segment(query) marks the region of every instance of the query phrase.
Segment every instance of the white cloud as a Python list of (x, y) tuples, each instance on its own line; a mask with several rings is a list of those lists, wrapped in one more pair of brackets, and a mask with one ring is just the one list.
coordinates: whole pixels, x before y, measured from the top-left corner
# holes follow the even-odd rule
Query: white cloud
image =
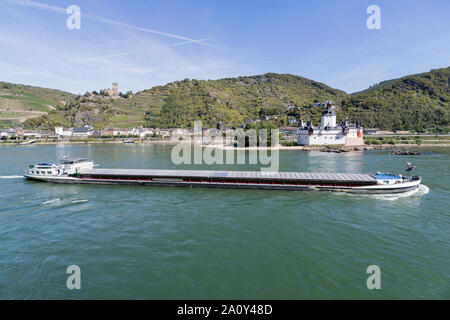
[[(40, 17), (23, 10), (18, 11), (14, 5), (14, 12), (20, 13), (9, 23), (5, 21), (0, 31), (0, 47), (7, 49), (0, 52), (1, 69), (0, 76), (3, 80), (65, 90), (76, 93), (82, 93), (107, 87), (114, 81), (119, 82), (122, 91), (147, 89), (155, 85), (162, 85), (168, 82), (186, 78), (215, 78), (237, 73), (233, 57), (221, 50), (204, 46), (190, 47), (185, 45), (200, 43), (211, 39), (190, 39), (168, 44), (166, 39), (150, 37), (148, 33), (136, 32), (135, 28), (122, 28), (121, 24), (112, 23), (92, 26), (89, 30), (70, 31), (60, 28), (50, 27), (61, 22), (57, 19), (48, 21), (44, 24), (39, 24)], [(59, 8), (45, 5), (41, 7), (39, 3), (20, 1), (23, 3), (50, 11), (60, 12)], [(26, 23), (32, 16), (37, 25), (33, 28), (29, 28)]]

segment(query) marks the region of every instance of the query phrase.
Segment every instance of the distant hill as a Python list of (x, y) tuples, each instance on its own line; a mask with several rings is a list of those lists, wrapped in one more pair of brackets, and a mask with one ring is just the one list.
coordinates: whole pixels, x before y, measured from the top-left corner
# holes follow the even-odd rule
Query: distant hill
[[(165, 127), (193, 126), (193, 121), (200, 119), (207, 126), (215, 126), (219, 120), (226, 125), (237, 126), (248, 120), (260, 119), (265, 116), (276, 115), (285, 116), (288, 106), (295, 106), (299, 109), (308, 110), (314, 103), (329, 100), (340, 100), (348, 96), (345, 92), (334, 89), (324, 84), (308, 79), (287, 74), (270, 74), (207, 81), (187, 80), (172, 83), (163, 87), (158, 87), (142, 92), (143, 95), (164, 97), (164, 102), (159, 110), (147, 113), (147, 120), (151, 123)], [(287, 121), (283, 124), (287, 126)]]
[[(322, 108), (316, 107), (319, 103), (331, 100), (338, 106), (338, 119), (342, 120), (348, 117), (353, 121), (359, 120), (364, 127), (378, 127), (384, 129), (402, 129), (409, 130), (440, 129), (448, 130), (450, 113), (450, 67), (383, 82), (366, 90), (351, 95), (318, 82), (305, 78), (288, 74), (269, 74), (214, 80), (183, 80), (145, 90), (132, 95), (114, 99), (95, 92), (84, 96), (75, 96), (61, 91), (37, 88), (38, 92), (33, 96), (53, 102), (55, 110), (45, 110), (48, 114), (27, 120), (24, 124), (30, 128), (46, 128), (51, 129), (58, 124), (69, 126), (93, 125), (95, 128), (144, 126), (155, 127), (192, 127), (194, 120), (202, 120), (204, 126), (213, 127), (220, 121), (226, 126), (234, 127), (251, 120), (260, 119), (266, 116), (277, 116), (269, 120), (280, 127), (288, 125), (288, 119), (294, 118), (312, 121), (319, 125)], [(71, 102), (64, 105), (57, 102), (61, 99)], [(39, 90), (48, 90), (47, 96)]]
[[(92, 95), (85, 97), (80, 97), (62, 110), (65, 119), (75, 125), (90, 124), (97, 128), (112, 127), (128, 127), (142, 125), (153, 127), (192, 127), (195, 120), (202, 120), (204, 126), (215, 127), (219, 121), (228, 126), (239, 126), (245, 121), (257, 119), (267, 115), (280, 115), (280, 125), (287, 125), (287, 116), (286, 111), (289, 105), (295, 105), (299, 109), (309, 110), (313, 103), (330, 100), (339, 101), (348, 96), (345, 92), (334, 89), (324, 84), (294, 75), (268, 73), (264, 75), (251, 76), (216, 80), (188, 80), (178, 81), (139, 92), (127, 98), (111, 99), (102, 95)], [(31, 127), (53, 127), (57, 120), (54, 114), (40, 119), (33, 119), (25, 124)], [(314, 110), (314, 116), (320, 114), (319, 110)]]
[(37, 87), (4, 82), (0, 82), (0, 124), (12, 124), (24, 122), (28, 119), (40, 117), (49, 113), (58, 113), (57, 109), (73, 101), (76, 95), (58, 90), (49, 89)]
[(450, 66), (449, 68), (436, 69), (429, 72), (407, 76), (397, 79), (382, 82), (377, 85), (352, 95), (346, 100), (342, 102), (342, 111), (350, 117), (359, 119), (362, 124), (366, 127), (378, 127), (384, 129), (393, 129), (420, 130), (427, 128), (449, 129), (450, 121)]

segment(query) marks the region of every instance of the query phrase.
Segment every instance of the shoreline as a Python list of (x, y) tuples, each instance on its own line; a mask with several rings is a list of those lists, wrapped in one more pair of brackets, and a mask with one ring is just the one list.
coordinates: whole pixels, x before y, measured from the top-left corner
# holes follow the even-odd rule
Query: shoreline
[[(205, 148), (214, 148), (224, 150), (246, 150), (250, 151), (271, 150), (315, 151), (340, 153), (341, 152), (376, 150), (388, 150), (401, 148), (424, 147), (436, 147), (443, 148), (450, 147), (450, 144), (429, 144), (423, 143), (421, 144), (395, 144), (371, 145), (349, 146), (335, 146), (331, 145), (325, 146), (285, 146), (279, 145), (275, 147), (238, 147), (214, 145), (201, 145)], [(18, 146), (41, 145), (55, 145), (59, 144), (61, 145), (68, 144), (66, 145), (77, 144), (124, 144), (123, 140), (104, 141), (106, 140), (96, 141), (48, 141), (42, 140), (31, 144), (9, 143), (0, 143), (0, 146)], [(142, 141), (135, 141), (131, 144), (140, 145), (163, 144), (174, 145), (183, 141), (161, 140), (146, 140)], [(192, 142), (183, 142), (186, 143), (194, 143)]]
[(235, 147), (225, 146), (203, 145), (203, 147), (214, 148), (225, 150), (246, 150), (250, 151), (269, 150), (281, 150), (304, 151), (310, 151), (331, 152), (338, 153), (356, 151), (379, 150), (390, 150), (402, 148), (404, 149), (418, 147), (416, 148), (425, 147), (450, 147), (450, 144), (398, 144), (394, 145), (388, 144), (382, 145), (371, 145), (349, 146), (282, 146), (280, 145), (276, 147), (247, 147), (243, 148)]

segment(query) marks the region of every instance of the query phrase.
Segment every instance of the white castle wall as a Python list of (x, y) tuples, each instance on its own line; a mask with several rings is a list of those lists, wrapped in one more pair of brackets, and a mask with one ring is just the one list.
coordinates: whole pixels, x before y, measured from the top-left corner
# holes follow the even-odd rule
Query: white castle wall
[(298, 145), (344, 145), (346, 141), (346, 136), (342, 134), (342, 130), (338, 129), (326, 130), (319, 129), (315, 129), (312, 135), (308, 135), (308, 130), (299, 130), (298, 141)]
[[(351, 128), (346, 138), (345, 145), (347, 146), (351, 146), (364, 145), (363, 135), (362, 133), (362, 129), (355, 128)], [(360, 130), (360, 135), (358, 138), (358, 133)]]
[(356, 128), (350, 128), (348, 134), (344, 135), (341, 129), (324, 130), (322, 129), (315, 129), (312, 135), (308, 135), (308, 130), (299, 130), (298, 139), (298, 145), (342, 145), (351, 146), (364, 145), (363, 135), (362, 137), (362, 131), (358, 138), (358, 132), (363, 130)]
[(336, 127), (336, 116), (334, 115), (323, 115), (321, 118), (321, 128), (330, 127)]

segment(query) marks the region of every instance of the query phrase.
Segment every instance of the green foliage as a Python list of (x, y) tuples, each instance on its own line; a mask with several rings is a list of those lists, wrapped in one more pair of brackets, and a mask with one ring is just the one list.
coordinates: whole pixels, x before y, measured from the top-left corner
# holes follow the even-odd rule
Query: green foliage
[(421, 132), (427, 129), (448, 131), (450, 124), (450, 67), (431, 71), (426, 73), (409, 76), (402, 78), (383, 82), (364, 91), (357, 93), (342, 101), (342, 108), (341, 112), (353, 119), (357, 119), (366, 127), (377, 127), (384, 130), (409, 130)]
[(282, 140), (284, 141), (280, 141), (280, 144), (284, 146), (296, 146), (298, 145), (297, 141), (290, 141)]
[[(278, 127), (272, 123), (267, 121), (260, 121), (262, 122), (250, 123), (245, 126), (246, 132), (247, 134), (251, 129), (255, 130), (256, 134), (256, 138), (259, 145), (260, 137), (261, 133), (260, 130), (266, 130), (267, 138), (267, 146), (270, 146), (272, 141), (272, 134), (271, 130), (273, 129), (277, 129)], [(237, 136), (238, 136), (243, 133), (243, 131), (237, 130)], [(249, 144), (248, 138), (246, 138), (246, 146), (250, 145)]]
[(277, 129), (278, 127), (272, 123), (268, 121), (259, 121), (261, 122), (250, 123), (246, 124), (245, 129), (255, 129), (258, 133), (260, 129), (265, 129), (269, 131), (272, 129)]
[[(192, 127), (194, 121), (201, 120), (204, 126), (213, 127), (221, 120), (226, 126), (235, 127), (240, 126), (244, 121), (259, 119), (264, 116), (282, 114), (286, 112), (287, 106), (292, 104), (301, 107), (305, 107), (311, 104), (316, 100), (340, 100), (346, 96), (344, 92), (333, 89), (327, 86), (308, 79), (291, 75), (266, 74), (263, 75), (204, 81), (186, 79), (182, 81), (169, 84), (163, 87), (158, 87), (145, 91), (146, 94), (165, 94), (164, 104), (160, 110), (160, 118), (148, 120), (154, 125), (162, 127)], [(304, 114), (308, 114), (307, 110)]]
[[(142, 125), (150, 127), (168, 128), (177, 127), (192, 128), (195, 121), (201, 120), (204, 127), (215, 128), (220, 120), (225, 127), (235, 128), (265, 116), (277, 116), (270, 122), (275, 126), (288, 126), (288, 119), (293, 118), (311, 121), (318, 126), (323, 108), (312, 107), (314, 103), (332, 100), (338, 106), (337, 110), (338, 122), (348, 117), (352, 122), (359, 121), (365, 128), (376, 127), (385, 130), (407, 130), (425, 132), (448, 133), (450, 126), (450, 67), (383, 82), (364, 91), (350, 95), (321, 83), (294, 75), (269, 73), (261, 75), (213, 80), (184, 80), (153, 88), (136, 93), (128, 92), (113, 100), (102, 96), (103, 90), (93, 97), (78, 97), (60, 91), (12, 84), (0, 82), (1, 93), (16, 93), (24, 92), (33, 96), (27, 101), (26, 108), (50, 113), (48, 115), (26, 121), (27, 127), (49, 128), (53, 124), (79, 125), (90, 124), (96, 128), (113, 127), (129, 127)], [(20, 100), (24, 98), (2, 95), (0, 99)], [(74, 103), (59, 104), (59, 99)], [(286, 110), (290, 105), (296, 106), (292, 109)], [(4, 109), (10, 108), (9, 104)]]

